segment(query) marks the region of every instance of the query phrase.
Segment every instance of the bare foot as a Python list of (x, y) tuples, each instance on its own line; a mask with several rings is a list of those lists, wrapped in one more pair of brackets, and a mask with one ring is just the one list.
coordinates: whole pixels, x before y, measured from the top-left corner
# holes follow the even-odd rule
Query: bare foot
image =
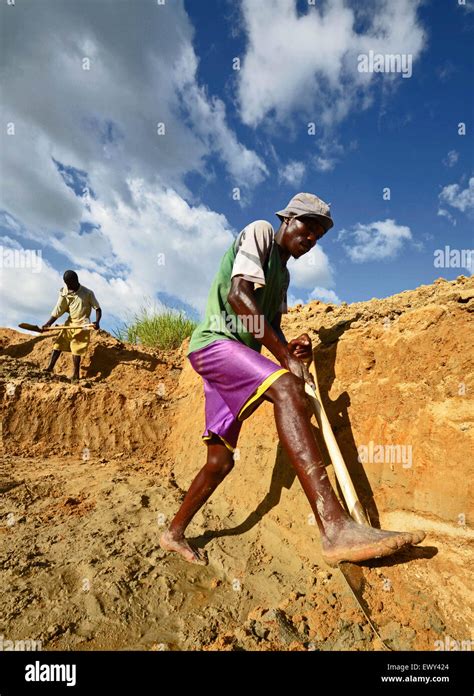
[(185, 537), (177, 538), (168, 530), (161, 535), (159, 541), (160, 545), (163, 549), (176, 552), (183, 556), (188, 562), (203, 565), (208, 565), (208, 560), (206, 552), (199, 549), (193, 549)]
[(350, 520), (333, 533), (330, 538), (326, 536), (322, 537), (323, 557), (329, 565), (336, 565), (340, 562), (346, 561), (353, 562), (359, 562), (375, 558), (385, 557), (394, 553), (405, 547), (420, 543), (427, 536), (423, 531), (407, 532), (398, 532), (382, 530), (364, 526)]

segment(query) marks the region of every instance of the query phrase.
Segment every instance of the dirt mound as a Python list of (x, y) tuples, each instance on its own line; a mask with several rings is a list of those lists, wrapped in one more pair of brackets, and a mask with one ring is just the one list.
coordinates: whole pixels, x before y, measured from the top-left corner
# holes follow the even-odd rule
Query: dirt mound
[(0, 395), (3, 399), (2, 431), (4, 452), (28, 456), (57, 454), (81, 456), (84, 449), (90, 454), (105, 452), (109, 455), (130, 453), (139, 450), (141, 455), (156, 455), (162, 449), (167, 430), (165, 412), (183, 365), (182, 350), (167, 353), (122, 343), (103, 331), (93, 333), (88, 353), (81, 364), (82, 382), (72, 385), (67, 376), (72, 373), (71, 355), (61, 354), (52, 376), (44, 371), (49, 361), (53, 339), (45, 335), (34, 336), (9, 329), (0, 329)]
[[(473, 559), (472, 498), (474, 435), (474, 357), (471, 345), (474, 325), (474, 278), (460, 277), (451, 283), (439, 278), (435, 283), (385, 299), (339, 306), (315, 302), (294, 308), (282, 325), (288, 339), (308, 331), (315, 347), (315, 359), (322, 398), (337, 439), (360, 496), (374, 524), (394, 529), (424, 529), (429, 533), (423, 551), (412, 553), (410, 562), (397, 567), (385, 562), (382, 577), (372, 573), (372, 602), (386, 609), (389, 601), (395, 621), (406, 615), (407, 607), (413, 607), (409, 625), (418, 633), (414, 645), (433, 649), (434, 639), (425, 626), (430, 609), (444, 618), (441, 622), (457, 635), (471, 640), (473, 599), (468, 570)], [(236, 465), (217, 492), (224, 507), (238, 519), (238, 530), (247, 532), (255, 525), (273, 525), (279, 555), (284, 546), (294, 549), (295, 563), (322, 565), (317, 530), (312, 524), (311, 510), (287, 459), (279, 447), (271, 404), (265, 403), (243, 424)], [(169, 444), (173, 456), (176, 479), (185, 490), (196, 473), (197, 462), (189, 457), (203, 430), (202, 387), (190, 365), (185, 365), (175, 396), (181, 398), (170, 412), (173, 419)], [(385, 587), (398, 588), (391, 598)]]
[[(52, 339), (0, 328), (0, 392), (2, 399), (2, 461), (0, 472), (0, 533), (6, 546), (0, 564), (5, 594), (0, 616), (0, 632), (5, 640), (38, 639), (49, 648), (243, 649), (328, 650), (381, 648), (357, 609), (340, 573), (325, 567), (309, 505), (278, 441), (271, 405), (265, 402), (244, 424), (233, 471), (194, 520), (188, 535), (209, 548), (210, 566), (192, 566), (157, 547), (157, 535), (175, 513), (183, 494), (206, 458), (200, 439), (204, 424), (202, 383), (184, 356), (187, 342), (176, 352), (156, 351), (123, 343), (103, 332), (93, 333), (80, 384), (70, 384), (64, 375), (71, 374), (70, 356), (61, 356), (54, 376), (45, 375)], [(366, 597), (391, 647), (434, 650), (452, 640), (471, 641), (473, 600), (468, 571), (473, 562), (472, 488), (474, 358), (472, 354), (474, 279), (461, 277), (451, 283), (443, 280), (381, 300), (337, 306), (316, 302), (294, 308), (282, 323), (287, 339), (307, 331), (313, 339), (322, 398), (357, 489), (373, 523), (396, 529), (423, 528), (429, 533), (424, 544), (399, 558), (373, 563), (365, 569)]]

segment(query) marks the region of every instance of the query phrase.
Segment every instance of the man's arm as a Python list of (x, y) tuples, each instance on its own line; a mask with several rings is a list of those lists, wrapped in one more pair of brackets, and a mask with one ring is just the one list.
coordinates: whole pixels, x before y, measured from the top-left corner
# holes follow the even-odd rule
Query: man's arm
[(90, 290), (90, 301), (92, 308), (94, 308), (96, 312), (96, 318), (94, 323), (93, 321), (94, 328), (99, 331), (100, 327), (100, 322), (102, 315), (102, 310), (96, 297), (94, 292)]
[[(253, 316), (255, 320), (246, 324), (253, 336), (273, 354), (281, 365), (293, 374), (312, 384), (313, 380), (305, 364), (291, 353), (285, 341), (282, 341), (274, 327), (268, 322), (259, 306), (254, 293), (253, 282), (245, 279), (240, 276), (233, 276), (231, 286), (227, 299), (230, 305), (238, 316), (248, 317)], [(263, 332), (259, 329), (263, 325)]]
[(280, 340), (280, 341), (286, 345), (288, 345), (288, 342), (285, 337), (282, 331), (281, 326), (281, 321), (282, 313), (278, 312), (273, 321), (271, 324), (272, 327), (277, 334)]
[(96, 318), (94, 324), (95, 328), (98, 330), (100, 327), (100, 322), (102, 315), (102, 309), (99, 307), (98, 306), (95, 310), (96, 314)]
[(48, 321), (44, 324), (42, 325), (42, 329), (49, 327), (56, 321), (57, 317), (51, 316)]
[(284, 297), (280, 306), (279, 310), (272, 323), (272, 325), (282, 341), (286, 344), (292, 355), (301, 360), (302, 360), (308, 367), (313, 358), (312, 343), (310, 338), (307, 333), (302, 334), (296, 338), (288, 342), (285, 337), (281, 329), (281, 320), (282, 314), (288, 312), (287, 295), (290, 279), (289, 273), (287, 271), (287, 277), (284, 289)]
[(66, 300), (60, 292), (60, 294), (56, 305), (53, 309), (52, 313), (50, 317), (46, 323), (42, 325), (43, 329), (48, 327), (52, 325), (55, 321), (67, 311), (67, 304)]

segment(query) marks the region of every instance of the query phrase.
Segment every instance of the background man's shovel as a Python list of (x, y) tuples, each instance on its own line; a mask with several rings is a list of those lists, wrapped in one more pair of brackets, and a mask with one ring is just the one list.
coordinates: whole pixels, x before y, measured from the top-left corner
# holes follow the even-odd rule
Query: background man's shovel
[(23, 329), (37, 332), (41, 333), (49, 331), (54, 331), (68, 329), (85, 329), (94, 327), (92, 323), (81, 325), (66, 325), (66, 324), (47, 327), (43, 329), (37, 325), (26, 323), (20, 323), (18, 326)]
[[(346, 465), (338, 445), (321, 399), (315, 366), (313, 361), (310, 369), (315, 385), (315, 390), (306, 382), (305, 390), (310, 400), (325, 443), (334, 468), (335, 474), (351, 517), (357, 522), (367, 526), (371, 526), (367, 516), (359, 500)], [(381, 639), (379, 629), (374, 623), (371, 617), (369, 608), (363, 597), (364, 579), (362, 569), (353, 563), (341, 562), (338, 566), (352, 593), (375, 634), (387, 651), (392, 649)]]

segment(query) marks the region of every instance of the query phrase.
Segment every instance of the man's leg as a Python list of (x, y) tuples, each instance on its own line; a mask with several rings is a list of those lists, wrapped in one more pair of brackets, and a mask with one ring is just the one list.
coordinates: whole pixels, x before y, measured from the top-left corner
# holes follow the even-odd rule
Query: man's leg
[(47, 372), (52, 372), (57, 361), (60, 355), (61, 351), (57, 350), (53, 350), (51, 356), (50, 362), (47, 368), (46, 369)]
[(360, 561), (392, 554), (404, 546), (421, 542), (426, 535), (422, 532), (393, 532), (366, 527), (355, 522), (341, 506), (328, 478), (311, 426), (311, 415), (305, 394), (303, 381), (291, 374), (287, 373), (279, 377), (265, 392), (265, 398), (274, 404), (274, 412), (279, 437), (295, 469), (315, 516), (322, 538), (323, 555), (329, 563), (336, 563), (341, 560)]
[(71, 379), (75, 381), (80, 379), (80, 369), (81, 357), (82, 356), (73, 354), (72, 356), (73, 362), (73, 367), (74, 369), (73, 374)]
[(207, 441), (207, 462), (194, 479), (176, 515), (168, 528), (161, 536), (159, 542), (162, 549), (179, 552), (189, 562), (205, 565), (208, 561), (205, 553), (199, 549), (193, 549), (184, 536), (184, 531), (194, 516), (209, 498), (217, 487), (232, 469), (234, 465), (233, 453), (228, 449), (216, 435)]

